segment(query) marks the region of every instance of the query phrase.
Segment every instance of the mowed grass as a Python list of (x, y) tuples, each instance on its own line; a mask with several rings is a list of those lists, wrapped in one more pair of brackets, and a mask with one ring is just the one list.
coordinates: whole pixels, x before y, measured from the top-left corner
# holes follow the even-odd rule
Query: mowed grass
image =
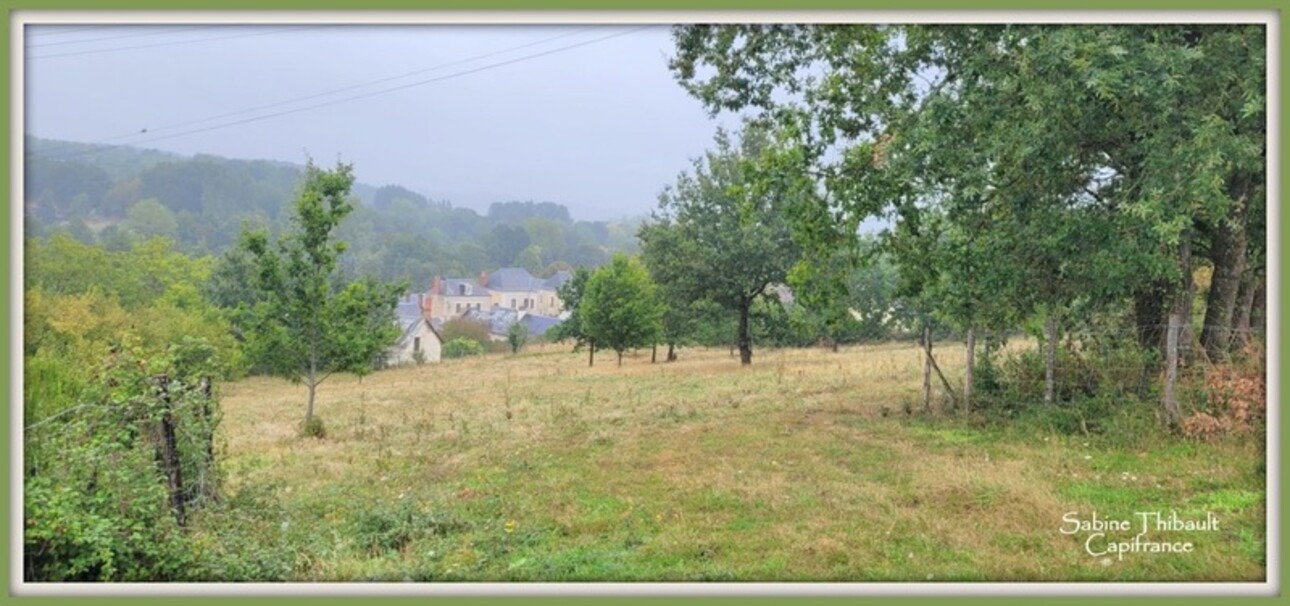
[[(551, 345), (512, 356), (495, 355), (385, 371), (366, 377), (335, 376), (319, 388), (317, 410), (327, 427), (325, 440), (298, 437), (306, 388), (257, 377), (223, 387), (222, 462), (228, 496), (251, 495), (270, 505), (244, 514), (266, 543), (280, 543), (291, 570), (288, 581), (983, 581), (1130, 580), (1253, 581), (1265, 579), (1263, 440), (1247, 435), (1202, 444), (1157, 435), (1119, 446), (1104, 438), (989, 425), (921, 413), (921, 359), (913, 345), (889, 344), (826, 350), (758, 350), (749, 369), (724, 350), (682, 350), (678, 362), (651, 364), (648, 351), (626, 357), (621, 368), (606, 354), (588, 369), (586, 354)], [(1154, 534), (1155, 540), (1194, 541), (1194, 553), (1093, 557), (1084, 551), (1085, 535), (1062, 535), (1063, 513), (1119, 519), (1155, 509), (1201, 520), (1211, 511), (1221, 520), (1219, 530)], [(962, 346), (944, 345), (937, 360), (946, 369), (962, 366)], [(197, 522), (211, 538), (227, 531), (212, 515)]]

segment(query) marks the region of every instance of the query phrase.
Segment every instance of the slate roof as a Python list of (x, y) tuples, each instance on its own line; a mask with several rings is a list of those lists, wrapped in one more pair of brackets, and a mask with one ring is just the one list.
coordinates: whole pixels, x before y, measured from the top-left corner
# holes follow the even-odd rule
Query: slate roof
[(504, 335), (512, 324), (517, 321), (518, 313), (515, 309), (501, 307), (494, 307), (488, 310), (480, 309), (472, 309), (465, 312), (462, 316), (473, 321), (482, 323), (488, 326), (490, 334), (499, 335)]
[(439, 327), (426, 320), (419, 306), (415, 302), (400, 302), (396, 310), (397, 321), (399, 326), (403, 328), (403, 332), (396, 342), (396, 346), (404, 346), (410, 338), (416, 331), (421, 322), (426, 322), (438, 338), (442, 341)]
[(519, 321), (526, 327), (528, 334), (532, 337), (541, 337), (549, 330), (562, 322), (561, 318), (534, 314), (527, 314)]
[(526, 270), (522, 268), (509, 267), (497, 270), (488, 276), (487, 283), (488, 289), (512, 292), (521, 291), (535, 291), (541, 288), (543, 281), (534, 277)]
[(401, 301), (396, 308), (396, 316), (400, 326), (407, 326), (414, 321), (423, 317), (421, 308), (418, 302), (414, 300), (412, 301)]
[(557, 272), (549, 278), (543, 283), (544, 288), (551, 290), (556, 290), (565, 283), (572, 278), (571, 272), (562, 270)]
[[(445, 296), (491, 296), (489, 289), (478, 284), (476, 280), (447, 278), (442, 280), (441, 284), (440, 293)], [(464, 295), (462, 288), (464, 286)]]

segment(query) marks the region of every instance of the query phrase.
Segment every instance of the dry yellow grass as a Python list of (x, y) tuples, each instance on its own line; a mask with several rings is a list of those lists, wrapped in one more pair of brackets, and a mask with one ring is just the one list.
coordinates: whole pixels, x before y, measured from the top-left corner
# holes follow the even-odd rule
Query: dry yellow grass
[[(306, 390), (278, 380), (254, 378), (222, 388), (224, 457), (228, 491), (268, 488), (284, 505), (283, 521), (302, 526), (296, 571), (299, 579), (658, 580), (981, 580), (1262, 579), (1262, 485), (1254, 470), (1262, 448), (1251, 440), (1172, 446), (1134, 453), (1100, 448), (1096, 438), (1011, 433), (903, 413), (906, 404), (921, 409), (921, 356), (913, 345), (891, 344), (825, 350), (758, 350), (749, 369), (723, 350), (683, 350), (679, 362), (650, 364), (648, 351), (628, 356), (620, 369), (608, 354), (588, 369), (585, 356), (557, 346), (530, 349), (518, 356), (491, 356), (384, 371), (364, 378), (334, 376), (319, 389), (317, 411), (327, 424), (326, 440), (297, 437)], [(1082, 541), (1058, 532), (1065, 511), (1129, 514), (1139, 506), (1196, 510), (1217, 490), (1230, 523), (1221, 535), (1195, 534), (1196, 554), (1130, 556), (1109, 564), (1084, 552)], [(456, 519), (452, 532), (414, 535), (391, 551), (364, 550), (348, 529), (356, 518), (408, 502), (425, 515)], [(963, 347), (942, 346), (937, 359), (955, 381)], [(1120, 472), (1143, 478), (1119, 481)]]

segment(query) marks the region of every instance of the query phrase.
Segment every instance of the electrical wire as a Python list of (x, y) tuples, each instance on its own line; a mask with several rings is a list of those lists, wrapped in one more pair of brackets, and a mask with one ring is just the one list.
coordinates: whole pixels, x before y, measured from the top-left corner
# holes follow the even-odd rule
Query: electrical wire
[[(433, 83), (461, 77), (506, 66), (589, 45), (630, 34), (654, 26), (646, 25), (621, 32), (556, 48), (437, 77), (306, 106), (209, 126), (186, 130), (176, 133), (154, 137), (148, 137), (127, 143), (130, 145), (137, 145), (247, 124), (358, 100), (370, 98)], [(61, 159), (97, 153), (102, 150), (88, 150), (83, 152), (59, 157)]]
[(269, 35), (325, 27), (330, 27), (325, 25), (308, 25), (304, 26), (298, 26), (266, 32), (254, 32), (235, 35), (149, 44), (62, 53), (25, 57), (29, 60), (36, 60), (88, 55), (142, 49), (201, 43), (241, 38)]
[[(245, 108), (207, 117), (143, 129), (150, 133), (163, 132), (236, 116), (310, 100), (352, 90), (405, 78), (520, 50), (586, 32), (597, 27), (592, 26), (527, 43), (464, 58), (396, 75), (363, 82), (308, 95)], [(127, 133), (122, 133), (100, 139), (89, 144), (102, 144), (139, 135), (141, 130), (134, 130)]]

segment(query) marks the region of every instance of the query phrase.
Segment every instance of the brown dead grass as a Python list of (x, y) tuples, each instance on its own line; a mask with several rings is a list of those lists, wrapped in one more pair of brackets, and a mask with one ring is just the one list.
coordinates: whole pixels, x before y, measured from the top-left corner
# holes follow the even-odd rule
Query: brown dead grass
[[(1195, 577), (1195, 569), (1143, 558), (1107, 569), (1057, 531), (1064, 511), (1099, 505), (1061, 494), (1075, 473), (1087, 473), (1078, 440), (1055, 437), (1048, 443), (989, 442), (957, 427), (920, 429), (900, 412), (905, 403), (921, 409), (921, 355), (913, 345), (849, 347), (836, 354), (815, 350), (757, 350), (752, 368), (743, 368), (724, 350), (682, 350), (679, 362), (650, 364), (648, 351), (626, 356), (620, 369), (609, 354), (588, 369), (585, 353), (571, 354), (562, 346), (531, 348), (517, 356), (489, 356), (385, 371), (363, 378), (333, 376), (318, 392), (317, 412), (327, 424), (327, 439), (298, 438), (305, 388), (258, 377), (223, 387), (225, 462), (230, 490), (257, 485), (280, 486), (280, 494), (313, 508), (338, 487), (354, 502), (338, 506), (357, 509), (408, 495), (431, 506), (455, 510), (479, 529), (462, 541), (437, 548), (436, 570), (461, 571), (466, 579), (510, 578), (533, 560), (561, 563), (567, 554), (600, 553), (592, 562), (630, 562), (632, 567), (586, 573), (588, 578), (674, 580), (696, 569), (744, 580), (919, 580), (934, 579), (1033, 580)], [(303, 564), (302, 579), (362, 578), (403, 564), (337, 549), (335, 554)], [(502, 521), (546, 537), (527, 557), (506, 563), (490, 552)], [(1206, 555), (1231, 578), (1258, 578), (1263, 570), (1232, 548)], [(963, 363), (962, 347), (938, 346), (938, 363), (950, 374)], [(403, 560), (431, 550), (430, 544), (406, 548)], [(1170, 486), (1181, 495), (1191, 486), (1180, 481)]]

